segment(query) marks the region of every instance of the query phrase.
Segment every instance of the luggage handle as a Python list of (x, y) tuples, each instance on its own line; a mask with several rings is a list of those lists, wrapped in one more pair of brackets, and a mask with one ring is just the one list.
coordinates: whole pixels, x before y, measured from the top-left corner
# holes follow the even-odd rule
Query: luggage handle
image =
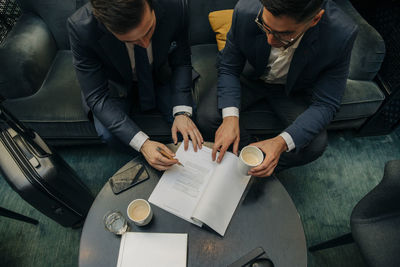
[(24, 126), (21, 122), (10, 113), (1, 103), (4, 99), (0, 94), (0, 118), (4, 120), (9, 126), (26, 140), (41, 156), (45, 156), (49, 154), (33, 140), (37, 137), (36, 136), (33, 130)]

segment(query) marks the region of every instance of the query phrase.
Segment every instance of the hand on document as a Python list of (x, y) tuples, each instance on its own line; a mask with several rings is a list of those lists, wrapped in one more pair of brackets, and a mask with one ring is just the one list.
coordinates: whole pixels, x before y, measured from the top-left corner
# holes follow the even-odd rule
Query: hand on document
[(143, 155), (148, 163), (154, 168), (160, 171), (169, 169), (171, 167), (179, 162), (177, 159), (167, 159), (169, 158), (163, 156), (157, 149), (159, 147), (161, 148), (172, 157), (176, 156), (175, 155), (168, 147), (163, 144), (158, 142), (152, 141), (149, 139), (145, 141), (145, 142), (142, 146), (140, 151)]
[(259, 177), (266, 177), (272, 175), (273, 172), (279, 161), (280, 156), (283, 152), (287, 150), (287, 146), (285, 140), (281, 136), (277, 136), (277, 137), (250, 144), (259, 148), (265, 153), (265, 157), (263, 162), (258, 166), (251, 169), (249, 173), (251, 175)]
[(218, 129), (215, 135), (215, 140), (212, 151), (212, 160), (215, 161), (217, 151), (220, 152), (217, 159), (217, 162), (220, 163), (223, 158), (225, 153), (231, 144), (233, 143), (233, 153), (238, 155), (238, 150), (240, 138), (239, 118), (235, 116), (228, 116), (223, 119), (223, 122)]
[(171, 131), (174, 144), (177, 144), (178, 139), (177, 136), (177, 132), (181, 132), (184, 142), (184, 146), (185, 152), (188, 148), (189, 142), (189, 137), (193, 144), (194, 151), (197, 152), (197, 146), (200, 150), (204, 141), (202, 136), (200, 132), (195, 124), (188, 116), (184, 115), (179, 115), (175, 117), (175, 118)]

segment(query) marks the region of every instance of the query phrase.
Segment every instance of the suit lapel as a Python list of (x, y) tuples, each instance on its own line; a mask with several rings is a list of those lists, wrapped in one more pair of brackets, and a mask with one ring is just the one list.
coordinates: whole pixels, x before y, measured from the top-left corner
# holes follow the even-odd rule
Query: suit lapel
[(319, 25), (318, 25), (308, 30), (304, 35), (300, 43), (293, 56), (292, 62), (291, 62), (288, 74), (287, 79), (285, 90), (288, 96), (293, 88), (293, 87), (297, 80), (299, 75), (309, 61), (313, 59), (319, 49), (319, 43), (317, 38), (319, 30)]
[(129, 57), (126, 46), (123, 42), (120, 41), (111, 33), (103, 26), (103, 32), (104, 32), (103, 36), (99, 39), (99, 43), (110, 60), (118, 71), (122, 76), (122, 77), (128, 81), (132, 81), (132, 69)]
[(156, 18), (156, 26), (152, 39), (152, 49), (153, 55), (154, 69), (158, 69), (160, 62), (160, 52), (163, 46), (162, 42), (162, 32), (160, 29), (163, 22), (164, 12), (160, 6), (156, 1), (153, 2), (154, 6), (154, 10)]
[(256, 76), (259, 77), (264, 74), (268, 61), (271, 48), (269, 44), (268, 45), (267, 37), (265, 33), (262, 33), (256, 36)]

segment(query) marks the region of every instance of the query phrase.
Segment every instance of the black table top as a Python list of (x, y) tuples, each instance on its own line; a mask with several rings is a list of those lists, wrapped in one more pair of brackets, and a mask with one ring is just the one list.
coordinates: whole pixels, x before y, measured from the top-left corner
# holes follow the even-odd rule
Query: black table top
[[(130, 222), (130, 231), (145, 232), (188, 233), (188, 266), (225, 266), (233, 262), (253, 249), (260, 246), (264, 249), (277, 267), (307, 266), (307, 254), (305, 236), (299, 215), (289, 195), (280, 182), (275, 178), (258, 178), (252, 177), (227, 229), (224, 237), (219, 236), (216, 232), (196, 226), (151, 204), (154, 213), (153, 218), (149, 225), (143, 227), (139, 227)], [(79, 267), (108, 267), (117, 265), (120, 242), (120, 237), (108, 232), (103, 225), (103, 217), (108, 210), (119, 209), (127, 218), (126, 211), (128, 205), (133, 199), (140, 198), (148, 199), (151, 193), (159, 180), (161, 173), (147, 166), (148, 171), (150, 175), (150, 179), (118, 195), (114, 195), (108, 182), (104, 186), (96, 198), (87, 216), (82, 232), (80, 243)]]

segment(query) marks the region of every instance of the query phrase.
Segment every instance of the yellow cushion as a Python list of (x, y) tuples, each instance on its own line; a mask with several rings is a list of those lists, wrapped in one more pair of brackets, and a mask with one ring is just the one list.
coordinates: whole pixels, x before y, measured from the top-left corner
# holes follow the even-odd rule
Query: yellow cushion
[(208, 16), (211, 27), (216, 34), (216, 38), (218, 49), (218, 50), (222, 50), (225, 46), (227, 33), (229, 32), (232, 23), (233, 9), (228, 9), (230, 10), (224, 10), (216, 11), (209, 13), (209, 16)]

